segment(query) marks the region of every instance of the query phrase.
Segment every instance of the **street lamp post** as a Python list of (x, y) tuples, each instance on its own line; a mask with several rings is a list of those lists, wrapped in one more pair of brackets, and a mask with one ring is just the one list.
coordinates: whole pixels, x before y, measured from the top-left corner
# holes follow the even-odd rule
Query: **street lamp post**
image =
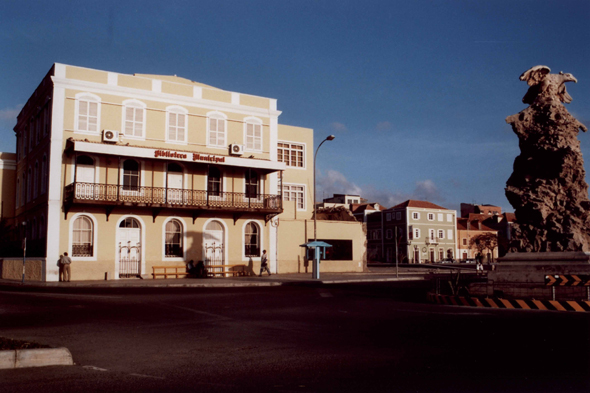
[[(314, 198), (313, 202), (314, 206), (314, 241), (317, 242), (317, 217), (316, 194), (316, 160), (318, 152), (323, 143), (327, 141), (331, 141), (335, 139), (335, 135), (330, 135), (321, 142), (316, 150), (314, 157), (314, 171), (313, 175), (314, 189)], [(319, 279), (319, 256), (317, 252), (317, 246), (314, 250), (314, 255), (313, 278), (315, 279)]]

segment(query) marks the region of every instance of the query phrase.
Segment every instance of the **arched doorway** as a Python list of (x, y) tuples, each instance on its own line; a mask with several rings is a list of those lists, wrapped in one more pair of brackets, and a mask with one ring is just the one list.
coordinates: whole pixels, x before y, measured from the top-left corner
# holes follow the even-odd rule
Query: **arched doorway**
[(117, 243), (119, 259), (119, 277), (133, 277), (141, 275), (141, 226), (138, 220), (132, 217), (128, 217), (121, 221), (117, 230)]
[(205, 265), (212, 266), (225, 264), (225, 255), (224, 250), (225, 246), (224, 242), (225, 234), (224, 226), (218, 221), (212, 220), (206, 226), (203, 235), (203, 254)]

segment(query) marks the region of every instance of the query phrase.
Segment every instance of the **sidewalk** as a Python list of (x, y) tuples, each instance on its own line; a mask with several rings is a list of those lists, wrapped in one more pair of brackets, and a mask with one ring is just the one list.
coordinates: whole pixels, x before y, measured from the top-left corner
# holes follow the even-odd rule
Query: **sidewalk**
[(348, 283), (375, 282), (400, 281), (423, 281), (426, 271), (415, 271), (407, 269), (400, 269), (398, 278), (395, 269), (383, 268), (375, 269), (371, 268), (369, 272), (355, 273), (320, 273), (320, 280), (314, 280), (311, 273), (285, 274), (278, 274), (258, 276), (215, 278), (198, 279), (194, 278), (173, 278), (165, 279), (140, 278), (112, 280), (81, 281), (63, 282), (49, 282), (27, 281), (23, 284), (19, 281), (0, 279), (0, 287), (29, 287), (46, 288), (89, 287), (98, 288), (102, 287), (115, 288), (139, 287), (246, 287), (292, 285), (318, 285)]

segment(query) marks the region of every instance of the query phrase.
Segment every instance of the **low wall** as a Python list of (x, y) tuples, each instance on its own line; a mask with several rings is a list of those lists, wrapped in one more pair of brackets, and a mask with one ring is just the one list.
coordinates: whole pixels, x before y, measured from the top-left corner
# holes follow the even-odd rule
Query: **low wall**
[[(23, 273), (23, 259), (11, 258), (5, 258), (0, 260), (0, 278), (4, 279), (21, 281)], [(44, 281), (44, 275), (45, 259), (39, 258), (26, 258), (25, 263), (25, 281)]]

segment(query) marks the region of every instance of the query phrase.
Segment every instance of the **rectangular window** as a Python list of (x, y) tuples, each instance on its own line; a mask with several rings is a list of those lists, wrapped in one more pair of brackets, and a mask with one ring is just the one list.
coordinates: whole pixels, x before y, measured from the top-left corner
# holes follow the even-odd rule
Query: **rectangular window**
[(125, 107), (125, 123), (124, 134), (127, 136), (143, 137), (143, 129), (144, 109), (137, 107)]
[(186, 133), (186, 114), (171, 112), (170, 111), (168, 121), (168, 140), (171, 141), (184, 142)]
[[(326, 248), (325, 260), (332, 260), (353, 261), (353, 244), (352, 240), (340, 240), (322, 239), (318, 239), (318, 241), (323, 241), (333, 246)], [(313, 251), (307, 256), (313, 258)], [(314, 241), (314, 239), (307, 240), (310, 242)]]
[(453, 238), (453, 231), (452, 229), (448, 229), (447, 232), (447, 238), (450, 240), (454, 239)]
[(438, 213), (438, 221), (442, 222), (443, 220), (443, 215), (442, 213)]
[(226, 144), (225, 139), (226, 132), (225, 129), (225, 119), (210, 117), (209, 120), (209, 142), (208, 142), (210, 146), (214, 146), (225, 147)]
[(386, 213), (386, 221), (391, 221), (391, 213)]
[(397, 221), (401, 220), (401, 212), (396, 212), (396, 220), (399, 220)]
[(447, 214), (447, 222), (453, 222), (453, 215), (451, 214)]
[(250, 150), (255, 150), (259, 151), (262, 150), (262, 124), (246, 123), (246, 148)]
[(418, 212), (414, 212), (412, 213), (412, 217), (414, 220), (418, 220), (420, 218), (420, 214)]
[(434, 214), (435, 213), (429, 213), (428, 212), (427, 217), (429, 221), (433, 221), (435, 217)]
[(280, 142), (278, 145), (278, 162), (285, 162), (287, 166), (297, 167), (302, 168), (304, 167), (304, 154), (305, 150), (303, 145), (293, 143)]
[(79, 101), (78, 122), (78, 131), (98, 132), (98, 102), (81, 100)]
[(467, 244), (467, 240), (468, 239), (464, 238), (462, 240), (463, 245), (466, 246)]
[(305, 197), (304, 186), (301, 186), (289, 184), (283, 184), (283, 201), (295, 201), (297, 206), (297, 210), (305, 210)]
[(444, 230), (438, 230), (438, 238), (440, 239), (444, 239)]

